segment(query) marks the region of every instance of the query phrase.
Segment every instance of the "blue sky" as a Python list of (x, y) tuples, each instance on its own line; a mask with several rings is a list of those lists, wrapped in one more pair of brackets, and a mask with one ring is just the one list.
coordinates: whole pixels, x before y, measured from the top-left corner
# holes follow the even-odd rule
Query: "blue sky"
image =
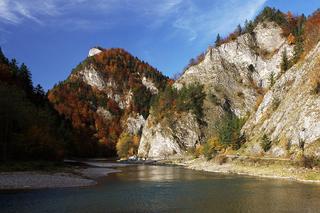
[(189, 59), (196, 56), (215, 40), (217, 33), (225, 35), (232, 31), (239, 23), (243, 23), (247, 19), (251, 19), (265, 6), (274, 6), (283, 11), (291, 11), (296, 14), (304, 13), (308, 15), (320, 7), (320, 0), (309, 0), (305, 1), (297, 0), (0, 0), (0, 45), (5, 53), (10, 58), (14, 57), (20, 62), (26, 63), (32, 71), (34, 84), (40, 83), (45, 89), (49, 89), (56, 83), (65, 79), (74, 67), (86, 57), (90, 48), (97, 45), (108, 48), (113, 47), (121, 47), (157, 68), (165, 74), (169, 76), (181, 71), (188, 63)]

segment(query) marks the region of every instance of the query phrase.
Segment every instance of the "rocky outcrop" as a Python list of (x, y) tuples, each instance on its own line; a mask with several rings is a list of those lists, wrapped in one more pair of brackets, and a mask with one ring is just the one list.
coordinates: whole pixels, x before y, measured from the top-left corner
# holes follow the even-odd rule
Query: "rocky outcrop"
[[(293, 53), (293, 47), (289, 45), (286, 38), (282, 37), (282, 29), (276, 24), (272, 22), (259, 23), (252, 34), (249, 33), (241, 35), (235, 40), (221, 45), (215, 48), (209, 48), (205, 55), (204, 59), (199, 64), (189, 67), (179, 79), (175, 82), (174, 86), (179, 89), (184, 85), (192, 84), (197, 82), (204, 85), (205, 90), (207, 97), (204, 103), (205, 120), (207, 124), (203, 131), (205, 136), (212, 134), (212, 128), (215, 124), (223, 115), (226, 111), (226, 107), (239, 117), (244, 117), (253, 112), (258, 97), (262, 95), (264, 90), (269, 87), (269, 75), (280, 76), (281, 71), (280, 66), (283, 51), (287, 51), (289, 58)], [(168, 127), (161, 123), (152, 124), (148, 123), (143, 130), (143, 137), (141, 141), (141, 146), (145, 146), (150, 149), (147, 153), (145, 148), (141, 148), (139, 153), (152, 157), (159, 157), (175, 153), (181, 153), (183, 149), (170, 131), (165, 131)], [(196, 138), (198, 141), (200, 137), (200, 131), (194, 131), (188, 139)], [(192, 120), (193, 124), (199, 126), (196, 120)], [(186, 123), (190, 124), (189, 119)]]
[[(281, 36), (282, 30), (278, 25), (272, 22), (264, 22), (257, 26), (252, 34), (247, 33), (240, 36), (234, 41), (223, 44), (216, 48), (209, 48), (202, 62), (187, 69), (181, 77), (175, 84), (178, 88), (185, 84), (189, 84), (195, 82), (199, 82), (204, 85), (208, 94), (214, 94), (222, 103), (225, 98), (230, 102), (232, 111), (238, 116), (244, 117), (253, 110), (257, 98), (261, 89), (269, 88), (269, 78), (273, 72), (275, 77), (279, 76), (281, 72), (280, 66), (282, 58), (282, 53), (286, 50), (289, 57), (293, 55), (293, 47), (288, 44), (287, 39)], [(206, 119), (211, 120), (218, 116), (216, 113), (212, 116)], [(215, 110), (209, 104), (206, 111)]]
[(150, 80), (145, 77), (143, 77), (142, 80), (142, 84), (153, 94), (158, 94), (158, 89), (151, 80)]
[(184, 153), (188, 148), (194, 148), (196, 144), (200, 139), (200, 128), (197, 121), (195, 116), (191, 113), (185, 113), (176, 117), (172, 118), (173, 120), (164, 119), (159, 122), (151, 115), (149, 116), (143, 129), (142, 135), (138, 152), (138, 156), (144, 158), (158, 159), (162, 159), (167, 157), (171, 155), (180, 155)]
[(79, 73), (80, 78), (89, 85), (96, 88), (100, 90), (103, 90), (105, 87), (105, 83), (97, 70), (92, 66), (87, 66), (89, 67), (86, 67), (82, 70)]
[[(247, 155), (259, 155), (264, 154), (274, 157), (294, 157), (303, 150), (305, 154), (320, 157), (320, 99), (319, 94), (314, 94), (314, 79), (317, 78), (319, 82), (320, 52), (320, 44), (306, 57), (286, 72), (281, 71), (282, 56), (285, 50), (289, 59), (293, 57), (294, 46), (288, 43), (287, 38), (283, 37), (281, 28), (273, 22), (265, 22), (257, 25), (252, 34), (247, 33), (240, 36), (234, 40), (215, 48), (209, 48), (201, 62), (186, 69), (183, 75), (173, 84), (178, 89), (185, 85), (197, 82), (204, 85), (207, 98), (204, 104), (205, 119), (207, 126), (202, 130), (205, 136), (212, 134), (212, 127), (222, 116), (227, 110), (231, 110), (237, 117), (248, 118), (242, 130), (246, 138), (246, 143), (238, 152)], [(170, 125), (161, 122), (151, 123), (148, 118), (147, 124), (143, 130), (143, 136), (139, 153), (144, 156), (159, 158), (169, 155), (182, 153), (185, 148), (177, 138), (178, 131), (169, 127)], [(198, 126), (197, 120), (181, 119), (179, 125), (191, 131), (184, 140), (193, 145), (199, 140), (200, 131), (192, 131), (191, 124)], [(266, 152), (262, 149), (261, 141), (264, 134), (272, 143), (271, 149)], [(275, 84), (271, 85), (270, 78), (272, 77)]]
[(126, 132), (130, 133), (128, 134), (136, 135), (141, 131), (144, 126), (146, 121), (144, 117), (143, 116), (139, 114), (134, 114), (136, 115), (132, 115), (124, 122), (123, 126), (126, 126)]
[(88, 57), (90, 57), (98, 54), (102, 52), (103, 51), (97, 48), (91, 48), (89, 51)]
[(273, 143), (271, 149), (267, 154), (277, 157), (281, 156), (284, 157), (289, 155), (302, 148), (302, 142), (307, 153), (320, 157), (320, 147), (318, 141), (320, 138), (320, 99), (319, 95), (313, 92), (315, 86), (312, 82), (319, 76), (320, 58), (320, 42), (313, 51), (303, 60), (294, 66), (280, 77), (275, 84), (266, 94), (262, 102), (257, 110), (249, 119), (243, 128), (243, 132), (246, 134), (248, 142), (245, 152), (249, 154), (256, 153), (253, 147), (260, 142), (262, 136), (267, 135)]
[(99, 116), (103, 118), (104, 121), (108, 121), (113, 119), (113, 116), (111, 112), (107, 110), (100, 106), (98, 106), (98, 108), (96, 112)]

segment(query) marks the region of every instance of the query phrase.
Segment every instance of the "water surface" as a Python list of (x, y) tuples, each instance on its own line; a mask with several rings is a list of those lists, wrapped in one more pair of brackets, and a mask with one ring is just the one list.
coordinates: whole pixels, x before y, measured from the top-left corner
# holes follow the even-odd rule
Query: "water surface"
[(103, 179), (99, 185), (83, 188), (53, 189), (7, 192), (0, 192), (0, 213), (17, 212), (21, 213), (28, 212), (40, 213), (47, 212), (61, 213), (66, 212), (88, 213), (105, 212), (260, 212), (320, 212), (320, 185), (306, 184), (283, 180), (265, 179), (233, 175), (225, 175), (189, 170), (177, 167), (153, 166), (145, 166), (141, 165), (119, 168), (123, 172), (112, 174)]

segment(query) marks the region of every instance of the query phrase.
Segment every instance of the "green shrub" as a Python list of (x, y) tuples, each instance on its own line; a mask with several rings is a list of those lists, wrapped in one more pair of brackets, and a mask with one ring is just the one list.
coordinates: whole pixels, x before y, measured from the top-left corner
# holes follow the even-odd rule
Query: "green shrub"
[(271, 72), (269, 78), (269, 84), (271, 88), (275, 83), (275, 76), (274, 72)]
[(320, 160), (314, 156), (307, 156), (303, 154), (303, 153), (302, 151), (300, 156), (298, 156), (297, 161), (298, 165), (308, 169), (312, 169), (319, 166), (320, 164)]
[(214, 150), (212, 146), (210, 145), (212, 144), (207, 143), (206, 142), (203, 146), (202, 152), (204, 157), (208, 160), (211, 160), (213, 158)]
[(285, 49), (282, 54), (281, 70), (283, 72), (287, 71), (290, 67), (290, 62), (288, 58), (286, 49)]
[(224, 155), (217, 155), (215, 158), (215, 162), (219, 164), (220, 165), (224, 164), (225, 163), (226, 163), (228, 158)]
[(266, 134), (264, 134), (261, 140), (261, 143), (260, 144), (262, 148), (264, 151), (265, 152), (269, 151), (272, 146), (272, 142)]
[(274, 98), (276, 99), (273, 99), (272, 103), (272, 107), (273, 111), (277, 110), (277, 109), (279, 106), (281, 102), (280, 101), (278, 98)]
[(243, 141), (241, 137), (241, 129), (245, 121), (242, 119), (232, 114), (228, 114), (218, 123), (217, 128), (218, 135), (219, 141), (225, 148), (227, 147), (231, 147), (236, 150), (240, 148), (242, 144)]
[(202, 120), (203, 116), (203, 102), (206, 96), (203, 90), (203, 86), (197, 83), (193, 84), (186, 86), (184, 86), (179, 90), (170, 85), (167, 86), (166, 89), (153, 98), (151, 106), (152, 106), (153, 114), (161, 118), (162, 116), (169, 115), (174, 112), (187, 112), (191, 111), (195, 114), (198, 120)]

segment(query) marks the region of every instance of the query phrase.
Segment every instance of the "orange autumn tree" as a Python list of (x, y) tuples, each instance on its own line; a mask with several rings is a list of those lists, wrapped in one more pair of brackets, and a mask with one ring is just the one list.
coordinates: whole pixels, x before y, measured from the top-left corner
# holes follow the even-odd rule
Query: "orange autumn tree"
[[(164, 89), (169, 79), (161, 74), (159, 71), (142, 61), (122, 49), (115, 48), (102, 50), (99, 54), (87, 58), (74, 69), (68, 79), (56, 86), (49, 92), (48, 97), (60, 114), (71, 120), (73, 126), (77, 129), (80, 136), (88, 139), (78, 141), (79, 146), (90, 147), (88, 153), (82, 152), (78, 154), (82, 156), (91, 155), (95, 155), (111, 156), (116, 154), (116, 144), (120, 136), (126, 127), (122, 125), (130, 115), (140, 114), (147, 118), (149, 111), (151, 98), (154, 94), (150, 92), (146, 86), (142, 84), (142, 79), (145, 78), (152, 82), (160, 91)], [(83, 77), (83, 72), (89, 69), (93, 69), (98, 73), (99, 77), (104, 83), (103, 89), (87, 84)]]
[(320, 10), (318, 10), (315, 12), (309, 17), (308, 18), (305, 24), (304, 41), (305, 54), (306, 53), (308, 53), (320, 40)]

